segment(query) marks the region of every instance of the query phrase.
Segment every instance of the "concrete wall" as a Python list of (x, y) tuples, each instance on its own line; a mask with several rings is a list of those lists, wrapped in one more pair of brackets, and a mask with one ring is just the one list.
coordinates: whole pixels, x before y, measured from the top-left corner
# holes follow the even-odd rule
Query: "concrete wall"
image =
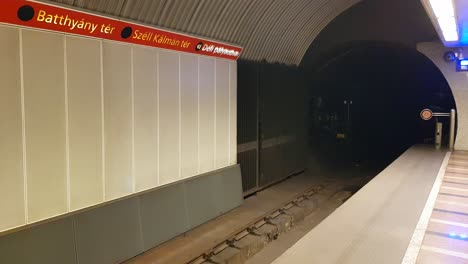
[(468, 150), (468, 74), (465, 72), (457, 72), (455, 62), (451, 63), (447, 63), (443, 58), (444, 52), (451, 50), (446, 48), (441, 44), (436, 42), (417, 43), (417, 50), (429, 58), (440, 70), (446, 79), (452, 91), (455, 101), (458, 113), (457, 122), (457, 129), (455, 145), (455, 150)]
[[(303, 75), (298, 68), (279, 64), (261, 63), (240, 60), (238, 64), (239, 77), (238, 96), (238, 111), (239, 115), (238, 132), (238, 161), (242, 168), (243, 189), (246, 194), (253, 192), (275, 182), (305, 169), (306, 146), (307, 147), (305, 135), (306, 131), (306, 88)], [(257, 165), (258, 158), (260, 161)]]
[(236, 164), (236, 62), (112, 42), (12, 27), (0, 26), (0, 111), (0, 232), (78, 210)]
[(320, 67), (332, 60), (340, 53), (344, 52), (356, 43), (363, 42), (381, 42), (392, 43), (414, 48), (415, 44), (419, 42), (436, 40), (438, 37), (433, 25), (420, 1), (396, 0), (373, 0), (371, 1), (363, 1), (344, 12), (337, 17), (326, 26), (315, 39), (304, 56), (301, 64), (304, 68), (305, 72), (314, 72)]

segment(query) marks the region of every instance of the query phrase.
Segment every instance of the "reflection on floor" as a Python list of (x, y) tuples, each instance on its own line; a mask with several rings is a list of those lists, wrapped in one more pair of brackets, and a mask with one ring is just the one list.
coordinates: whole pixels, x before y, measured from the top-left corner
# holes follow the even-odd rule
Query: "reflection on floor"
[(436, 198), (430, 218), (428, 220), (427, 228), (419, 252), (416, 263), (422, 264), (431, 263), (442, 263), (446, 264), (459, 263), (468, 263), (468, 152), (454, 152), (450, 158), (445, 174), (442, 179), (439, 191)]

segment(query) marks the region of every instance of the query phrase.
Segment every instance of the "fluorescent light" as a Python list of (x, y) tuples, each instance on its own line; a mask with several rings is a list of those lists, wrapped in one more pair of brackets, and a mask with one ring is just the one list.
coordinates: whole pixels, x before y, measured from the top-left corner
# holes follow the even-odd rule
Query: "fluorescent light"
[(440, 27), (443, 32), (450, 32), (457, 31), (457, 29), (456, 22), (454, 17), (442, 17), (437, 19)]
[(429, 0), (431, 6), (434, 14), (436, 18), (443, 35), (445, 41), (449, 42), (454, 41), (458, 41), (459, 39), (458, 31), (457, 26), (457, 22), (455, 16), (455, 11), (454, 9), (453, 0)]
[(445, 17), (454, 17), (454, 12), (453, 1), (451, 0), (429, 0), (436, 18)]
[(449, 42), (452, 41), (458, 41), (459, 39), (457, 31), (442, 31), (445, 41)]

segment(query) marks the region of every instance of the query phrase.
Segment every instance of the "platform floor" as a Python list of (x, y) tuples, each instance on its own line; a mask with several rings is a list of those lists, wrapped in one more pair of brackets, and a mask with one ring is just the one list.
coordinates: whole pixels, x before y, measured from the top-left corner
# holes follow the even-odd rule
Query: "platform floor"
[(419, 222), (427, 222), (424, 237), (419, 249), (416, 263), (423, 264), (442, 263), (446, 264), (463, 263), (468, 263), (468, 152), (455, 152), (450, 158), (445, 172), (442, 178), (434, 200), (434, 202), (425, 206), (430, 209), (431, 213), (426, 220), (424, 214)]
[[(369, 264), (398, 264), (402, 262), (429, 195), (441, 169), (445, 170), (442, 165), (447, 156), (445, 151), (437, 151), (427, 146), (414, 146), (408, 150), (314, 229), (306, 235), (272, 263), (279, 264), (321, 263), (319, 264), (338, 263)], [(465, 247), (464, 252), (468, 252)]]

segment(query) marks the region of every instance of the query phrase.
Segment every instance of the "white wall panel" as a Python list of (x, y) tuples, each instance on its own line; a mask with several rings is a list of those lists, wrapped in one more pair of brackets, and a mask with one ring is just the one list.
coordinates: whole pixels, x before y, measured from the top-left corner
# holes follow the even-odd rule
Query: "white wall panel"
[[(444, 47), (440, 42), (423, 42), (417, 44), (417, 50), (430, 59), (439, 69), (447, 81), (453, 94), (457, 110), (457, 120), (455, 144), (455, 150), (468, 151), (468, 90), (467, 86), (468, 82), (468, 75), (464, 72), (457, 72), (452, 64), (447, 63), (442, 55), (448, 51), (452, 51), (452, 49)], [(465, 52), (463, 57), (467, 57), (468, 54)]]
[(18, 29), (0, 26), (0, 68), (0, 79), (2, 83), (0, 87), (0, 190), (0, 230), (10, 228), (25, 223), (24, 196), (22, 141), (22, 124), (21, 101), (21, 94), (19, 33)]
[(113, 199), (131, 193), (133, 188), (132, 165), (132, 93), (131, 86), (131, 50), (130, 46), (107, 42), (103, 42), (103, 72), (104, 90), (105, 154), (105, 191), (106, 199)]
[(157, 86), (156, 82), (157, 74), (157, 52), (153, 49), (144, 48), (134, 46), (133, 49), (134, 110), (134, 125), (135, 133), (134, 137), (135, 149), (135, 185), (137, 191), (150, 188), (156, 186), (158, 181), (157, 168), (157, 146)]
[(180, 120), (180, 110), (179, 77), (179, 55), (173, 52), (159, 51), (158, 55), (159, 83), (159, 156), (159, 183), (162, 184), (173, 182), (180, 179), (179, 171), (180, 161), (179, 150), (180, 144), (179, 140), (180, 136), (179, 124)]
[(74, 37), (66, 37), (67, 82), (68, 108), (69, 154), (70, 194), (70, 209), (73, 210), (96, 204), (103, 201), (102, 160), (101, 84), (101, 53), (100, 42), (96, 40)]
[(230, 117), (229, 110), (229, 81), (230, 83), (229, 74), (229, 62), (225, 60), (216, 60), (216, 130), (216, 168), (220, 168), (225, 167), (229, 165), (229, 146), (230, 142), (229, 131), (229, 122)]
[(65, 128), (64, 49), (64, 36), (60, 35), (28, 30), (22, 30), (23, 54), (25, 118), (26, 128), (27, 192), (29, 216), (29, 221), (35, 221), (63, 213), (67, 211), (67, 197)]
[(180, 73), (181, 81), (181, 173), (183, 178), (193, 176), (198, 173), (198, 60), (196, 56), (186, 55), (181, 54), (181, 75)]
[(199, 124), (200, 128), (199, 141), (199, 162), (200, 174), (215, 169), (214, 163), (215, 157), (214, 149), (215, 127), (215, 81), (214, 77), (215, 61), (214, 59), (203, 57), (199, 57)]
[(237, 79), (235, 62), (143, 47), (39, 31), (0, 26), (0, 77), (3, 81), (0, 90), (0, 231), (55, 216), (141, 191), (234, 164), (236, 160)]
[(235, 62), (230, 62), (230, 89), (229, 87), (230, 93), (230, 150), (230, 165), (237, 164), (237, 62), (233, 61)]

